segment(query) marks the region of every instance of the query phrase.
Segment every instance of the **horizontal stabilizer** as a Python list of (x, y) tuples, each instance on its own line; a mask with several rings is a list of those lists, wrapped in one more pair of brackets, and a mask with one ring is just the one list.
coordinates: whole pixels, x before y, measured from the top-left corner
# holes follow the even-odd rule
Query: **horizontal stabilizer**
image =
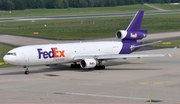
[(162, 42), (163, 41), (157, 41), (155, 42), (150, 43), (139, 45), (135, 46), (131, 46), (131, 50), (136, 49), (134, 48), (139, 48), (145, 46), (157, 43)]

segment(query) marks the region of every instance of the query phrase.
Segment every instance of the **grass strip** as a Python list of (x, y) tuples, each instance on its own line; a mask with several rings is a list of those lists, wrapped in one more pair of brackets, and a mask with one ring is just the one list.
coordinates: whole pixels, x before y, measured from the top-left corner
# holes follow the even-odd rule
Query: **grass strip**
[(180, 10), (180, 5), (178, 4), (149, 4), (160, 8), (167, 10)]
[(151, 11), (156, 9), (154, 9), (149, 7), (148, 7), (144, 5), (136, 4), (138, 5), (128, 5), (113, 7), (97, 7), (81, 8), (76, 8), (60, 9), (31, 9), (21, 10), (17, 10), (11, 11), (11, 14), (10, 11), (0, 11), (0, 18), (19, 17), (24, 17), (41, 16), (45, 16), (62, 15), (72, 15), (89, 14), (95, 14), (112, 13), (120, 13), (135, 12), (139, 10)]
[(15, 47), (13, 47), (8, 45), (2, 44), (0, 44), (0, 68), (9, 66), (13, 66), (9, 64), (4, 62), (3, 57), (7, 52), (13, 48)]
[(158, 43), (151, 45), (149, 46), (158, 47), (180, 47), (180, 40), (171, 40), (173, 41), (169, 41)]
[[(79, 39), (86, 39), (93, 38), (110, 37), (115, 36), (115, 32), (118, 30), (125, 30), (128, 25), (133, 17), (132, 16), (129, 16), (125, 17), (115, 17), (95, 18), (74, 19), (69, 19), (49, 20), (39, 20), (34, 22), (30, 21), (26, 21), (8, 22), (3, 22), (3, 24), (0, 24), (0, 33), (16, 34), (24, 36), (28, 36), (45, 38), (58, 39), (66, 39), (70, 40)], [(179, 31), (180, 29), (180, 14), (162, 14), (160, 15), (146, 15), (144, 16), (141, 28), (143, 29), (147, 29), (150, 33), (162, 32)]]

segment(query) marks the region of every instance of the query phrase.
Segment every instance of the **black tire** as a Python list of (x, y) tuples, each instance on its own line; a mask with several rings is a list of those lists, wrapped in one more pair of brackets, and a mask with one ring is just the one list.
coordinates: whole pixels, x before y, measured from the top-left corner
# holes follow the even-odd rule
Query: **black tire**
[(78, 66), (75, 68), (81, 68), (80, 64), (75, 65)]
[(95, 66), (94, 69), (101, 70), (101, 69), (105, 69), (105, 65), (97, 65), (99, 66)]
[(75, 65), (73, 64), (70, 65), (71, 68), (75, 68)]
[(101, 69), (105, 69), (105, 65), (101, 65)]
[(29, 71), (25, 71), (26, 76), (27, 75), (31, 73)]
[(71, 66), (69, 67), (74, 68), (80, 68), (81, 67), (80, 64), (71, 64)]
[(98, 68), (97, 64), (94, 68), (94, 69), (98, 69)]

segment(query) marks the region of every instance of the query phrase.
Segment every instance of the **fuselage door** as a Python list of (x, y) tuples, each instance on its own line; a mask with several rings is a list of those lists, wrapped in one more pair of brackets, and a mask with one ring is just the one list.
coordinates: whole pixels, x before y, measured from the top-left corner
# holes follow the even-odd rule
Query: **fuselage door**
[(24, 52), (21, 52), (19, 58), (19, 65), (22, 65), (27, 64), (28, 66), (28, 60), (25, 56)]

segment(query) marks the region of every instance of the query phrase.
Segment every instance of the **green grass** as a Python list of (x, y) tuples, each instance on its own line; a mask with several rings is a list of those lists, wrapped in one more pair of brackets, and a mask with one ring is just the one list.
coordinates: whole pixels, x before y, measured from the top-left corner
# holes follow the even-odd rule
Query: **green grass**
[(143, 26), (143, 28), (147, 29), (150, 33), (161, 32), (166, 32), (175, 31), (179, 31), (180, 29), (180, 17), (179, 19), (180, 14), (166, 14), (162, 15), (157, 15), (145, 16), (142, 26)]
[(150, 46), (159, 47), (179, 47), (180, 45), (180, 40), (173, 40), (171, 41), (170, 41), (158, 43), (152, 45)]
[[(69, 40), (76, 39), (87, 39), (91, 38), (110, 37), (115, 36), (115, 32), (118, 30), (125, 30), (128, 25), (133, 17), (131, 16), (127, 16), (129, 17), (116, 17), (96, 18), (75, 19), (67, 19), (61, 20), (63, 19), (55, 20), (44, 20), (32, 22), (30, 21), (26, 21), (8, 22), (4, 22), (0, 24), (0, 32), (13, 34), (17, 34), (25, 36), (29, 36), (40, 37), (56, 39), (71, 39)], [(168, 15), (163, 14), (165, 15), (145, 15), (143, 21), (142, 25), (142, 29), (146, 29), (151, 33), (160, 32), (179, 31), (180, 29), (180, 14), (174, 14)], [(34, 36), (33, 32), (39, 32), (39, 34)], [(44, 24), (48, 25), (46, 26), (48, 27), (44, 27)], [(95, 21), (95, 24), (93, 24), (93, 21)], [(81, 21), (83, 22), (81, 25)]]
[(179, 5), (167, 4), (150, 4), (152, 5), (166, 10), (180, 10), (180, 3)]
[(60, 9), (33, 9), (19, 10), (15, 10), (10, 13), (8, 12), (10, 11), (0, 11), (0, 18), (11, 17), (24, 17), (41, 16), (50, 16), (54, 15), (52, 16), (59, 15), (72, 15), (89, 14), (95, 14), (112, 13), (121, 13), (134, 12), (140, 10), (150, 11), (155, 10), (151, 8), (143, 5), (127, 5), (125, 6), (109, 7), (100, 7), (84, 8), (76, 8)]
[(0, 68), (9, 66), (13, 66), (11, 65), (6, 63), (3, 65), (1, 64), (5, 61), (3, 61), (3, 57), (7, 52), (13, 48), (13, 47), (8, 45), (0, 44)]

